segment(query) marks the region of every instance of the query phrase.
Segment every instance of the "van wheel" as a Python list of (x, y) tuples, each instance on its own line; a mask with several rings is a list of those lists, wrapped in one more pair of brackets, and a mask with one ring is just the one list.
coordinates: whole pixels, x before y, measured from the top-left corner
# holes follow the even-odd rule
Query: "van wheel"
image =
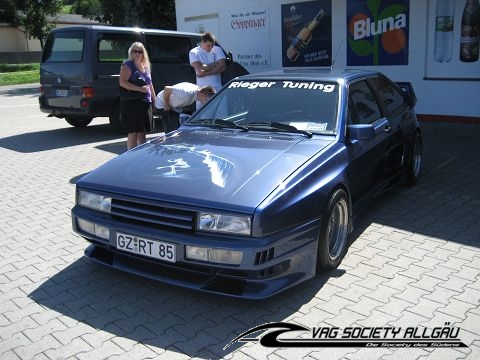
[(71, 117), (66, 117), (65, 119), (69, 125), (76, 127), (85, 127), (90, 124), (93, 119), (94, 118), (88, 117), (81, 117), (73, 116)]
[(114, 132), (119, 134), (123, 134), (121, 122), (121, 101), (118, 100), (114, 103), (111, 114), (109, 118), (110, 125)]

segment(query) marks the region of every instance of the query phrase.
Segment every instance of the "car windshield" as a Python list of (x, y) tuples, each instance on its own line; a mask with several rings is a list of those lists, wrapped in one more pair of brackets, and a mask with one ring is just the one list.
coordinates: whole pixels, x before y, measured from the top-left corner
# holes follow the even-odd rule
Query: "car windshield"
[(267, 80), (255, 80), (243, 81), (231, 81), (223, 90), (194, 115), (190, 119), (185, 125), (199, 126), (198, 125), (235, 128), (246, 131), (250, 130), (300, 132), (306, 134), (335, 134), (338, 97), (338, 84), (320, 81), (290, 80), (273, 81)]

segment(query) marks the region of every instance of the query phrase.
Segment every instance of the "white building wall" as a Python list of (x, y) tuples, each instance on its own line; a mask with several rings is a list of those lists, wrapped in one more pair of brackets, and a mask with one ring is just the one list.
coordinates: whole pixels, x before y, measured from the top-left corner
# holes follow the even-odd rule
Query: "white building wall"
[[(282, 66), (281, 21), (281, 5), (304, 1), (262, 0), (244, 0), (240, 1), (230, 0), (176, 0), (177, 29), (181, 31), (212, 31), (222, 45), (233, 53), (234, 59), (248, 48), (252, 48), (252, 54), (259, 48), (265, 57), (269, 57), (269, 65), (259, 66), (246, 66), (250, 72), (275, 69)], [(480, 118), (480, 60), (473, 70), (472, 77), (478, 80), (425, 80), (428, 42), (427, 30), (428, 0), (410, 0), (409, 37), (409, 56), (408, 65), (363, 67), (381, 71), (396, 81), (408, 81), (413, 83), (418, 99), (416, 109), (419, 114), (462, 116)], [(347, 0), (332, 0), (332, 54), (336, 56), (334, 66), (338, 68), (346, 66), (347, 59), (346, 32), (346, 22)], [(232, 14), (245, 13), (252, 9), (258, 11), (266, 10), (268, 29), (257, 36), (251, 31), (245, 31), (245, 36), (239, 36), (240, 31), (232, 32), (230, 26)]]
[[(26, 37), (24, 32), (17, 28), (5, 23), (0, 23), (0, 52), (25, 52), (40, 51), (42, 50), (41, 45), (39, 40), (35, 38), (30, 38)], [(56, 28), (78, 25), (98, 24), (99, 22), (84, 18), (80, 15), (72, 14), (59, 14), (53, 21)]]
[(41, 49), (40, 45), (38, 40), (32, 40), (27, 38), (24, 33), (16, 28), (10, 27), (5, 24), (0, 26), (0, 52), (10, 52), (33, 51), (40, 51)]

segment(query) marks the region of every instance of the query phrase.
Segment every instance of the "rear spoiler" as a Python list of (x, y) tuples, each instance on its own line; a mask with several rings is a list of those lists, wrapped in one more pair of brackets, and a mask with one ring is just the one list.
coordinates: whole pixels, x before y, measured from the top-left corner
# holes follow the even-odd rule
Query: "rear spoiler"
[(417, 101), (417, 98), (412, 85), (410, 82), (395, 82), (402, 90), (404, 94), (406, 99), (412, 109), (414, 107)]

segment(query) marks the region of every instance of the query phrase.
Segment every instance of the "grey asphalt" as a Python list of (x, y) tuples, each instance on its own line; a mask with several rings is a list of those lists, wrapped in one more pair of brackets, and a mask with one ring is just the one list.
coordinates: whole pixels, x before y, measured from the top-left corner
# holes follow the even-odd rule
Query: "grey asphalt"
[[(74, 200), (74, 183), (79, 177), (122, 152), (126, 147), (126, 139), (111, 132), (106, 118), (95, 119), (87, 128), (71, 128), (64, 120), (46, 116), (38, 108), (38, 84), (0, 88), (0, 359), (205, 359), (480, 359), (480, 125), (426, 122), (422, 124), (424, 139), (424, 170), (418, 185), (412, 188), (401, 187), (388, 193), (361, 215), (355, 231), (355, 240), (340, 267), (270, 299), (259, 301), (234, 300), (169, 286), (104, 268), (82, 257), (87, 242), (72, 232), (70, 213)], [(310, 328), (368, 326), (430, 329), (447, 326), (459, 329), (459, 339), (466, 344), (466, 348), (402, 348), (312, 347), (292, 348), (266, 347), (257, 342), (235, 342), (224, 350), (228, 343), (243, 332), (260, 325), (272, 322), (294, 323)]]

